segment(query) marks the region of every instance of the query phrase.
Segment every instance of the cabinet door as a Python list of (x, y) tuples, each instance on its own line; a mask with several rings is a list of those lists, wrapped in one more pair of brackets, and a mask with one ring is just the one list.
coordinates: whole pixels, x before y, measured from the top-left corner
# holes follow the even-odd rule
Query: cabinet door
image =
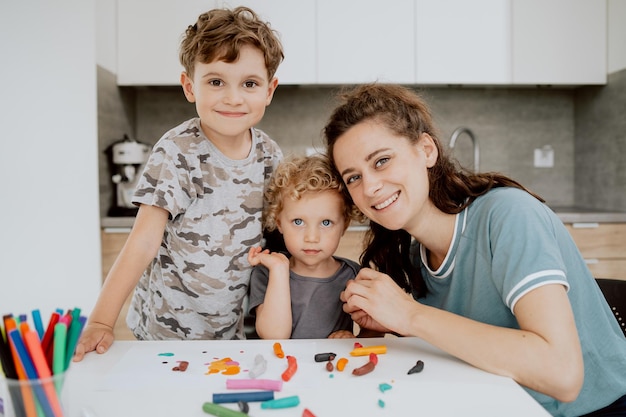
[(318, 14), (317, 28), (318, 38), (317, 52), (318, 56), (318, 84), (347, 84), (377, 81), (409, 84), (415, 82), (415, 69), (414, 0), (399, 0), (383, 3), (377, 0), (346, 1), (326, 0), (317, 0)]
[(565, 85), (588, 84), (606, 84), (607, 70), (607, 9), (606, 0), (512, 0), (513, 32), (513, 84), (557, 84)]
[(180, 42), (184, 33), (188, 26), (196, 22), (198, 15), (215, 7), (215, 0), (200, 0), (185, 2), (184, 6), (177, 2), (169, 0), (118, 0), (117, 5), (118, 34), (117, 55), (117, 79), (118, 85), (179, 85), (182, 68), (179, 62), (178, 53)]
[(606, 278), (626, 280), (626, 224), (620, 223), (575, 223), (573, 224), (565, 224), (567, 228), (584, 258), (586, 263), (594, 277), (599, 278)]
[(315, 2), (308, 0), (304, 1), (282, 0), (240, 0), (230, 3), (240, 5), (246, 5), (259, 14), (262, 18), (270, 23), (271, 27), (278, 32), (283, 46), (285, 58), (279, 67), (277, 73), (279, 84), (314, 84), (317, 78), (316, 69), (316, 35)]
[(509, 0), (416, 0), (416, 45), (417, 50), (416, 71), (416, 79), (419, 84), (508, 84), (512, 81), (511, 58), (511, 49), (510, 4)]

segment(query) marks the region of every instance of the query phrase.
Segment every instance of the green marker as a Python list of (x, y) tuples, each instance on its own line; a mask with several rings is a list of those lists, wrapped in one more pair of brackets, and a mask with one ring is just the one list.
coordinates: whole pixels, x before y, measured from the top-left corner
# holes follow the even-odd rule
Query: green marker
[(71, 312), (72, 319), (69, 326), (67, 330), (67, 337), (65, 353), (65, 370), (69, 367), (72, 358), (74, 354), (74, 350), (78, 341), (79, 336), (82, 329), (82, 325), (80, 321), (81, 308), (74, 308)]
[(202, 407), (204, 412), (218, 417), (248, 417), (248, 414), (228, 408), (219, 405), (211, 402), (205, 402)]
[(52, 370), (54, 375), (60, 374), (65, 371), (66, 348), (67, 344), (67, 327), (65, 323), (57, 323), (54, 327), (53, 350)]
[(261, 409), (276, 409), (294, 407), (299, 406), (300, 402), (298, 395), (294, 396), (277, 399), (266, 401), (261, 403)]

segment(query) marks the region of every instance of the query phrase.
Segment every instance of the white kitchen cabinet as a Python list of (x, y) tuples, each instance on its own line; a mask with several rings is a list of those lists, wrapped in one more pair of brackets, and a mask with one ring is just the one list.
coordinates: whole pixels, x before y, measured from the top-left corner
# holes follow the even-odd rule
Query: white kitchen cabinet
[(316, 62), (316, 1), (270, 0), (239, 0), (229, 2), (230, 6), (239, 5), (244, 5), (249, 7), (270, 23), (271, 27), (278, 32), (283, 47), (285, 58), (279, 67), (276, 75), (279, 80), (279, 84), (315, 84), (317, 79)]
[(512, 0), (512, 18), (513, 84), (522, 85), (546, 84), (563, 85), (592, 84), (606, 84), (607, 72), (607, 4), (605, 0)]
[(296, 2), (289, 0), (195, 0), (186, 2), (184, 7), (170, 0), (118, 0), (118, 85), (178, 85), (181, 69), (178, 59), (178, 47), (186, 26), (195, 22), (199, 14), (214, 7), (246, 5), (251, 7), (280, 34), (286, 57), (277, 72), (280, 84), (311, 84), (315, 85), (354, 84), (376, 81), (404, 84), (437, 85), (457, 84), (474, 85), (570, 85), (605, 84), (607, 75), (607, 0), (416, 0), (398, 0), (383, 5), (377, 0), (307, 0)]
[(118, 0), (117, 5), (118, 37), (117, 50), (117, 85), (180, 85), (180, 76), (182, 69), (178, 56), (180, 42), (187, 27), (195, 23), (199, 14), (215, 7), (215, 0), (198, 0), (185, 2), (184, 6), (177, 2), (169, 0)]
[(348, 84), (378, 81), (411, 84), (415, 83), (415, 45), (414, 0), (400, 0), (382, 3), (378, 0), (340, 1), (332, 0), (317, 0), (317, 31), (318, 43), (317, 48), (318, 84)]
[(510, 2), (501, 0), (416, 0), (415, 19), (416, 41), (416, 80), (420, 84), (511, 84), (511, 47)]
[(277, 74), (280, 84), (314, 84), (316, 77), (315, 21), (315, 2), (309, 1), (300, 3), (287, 0), (242, 0), (225, 2), (218, 0), (200, 0), (185, 2), (184, 6), (170, 0), (119, 0), (118, 5), (118, 68), (117, 77), (118, 85), (179, 85), (182, 68), (178, 57), (180, 42), (187, 27), (195, 22), (200, 14), (216, 7), (234, 7), (242, 4), (253, 9), (277, 31), (284, 47), (285, 59), (279, 68)]

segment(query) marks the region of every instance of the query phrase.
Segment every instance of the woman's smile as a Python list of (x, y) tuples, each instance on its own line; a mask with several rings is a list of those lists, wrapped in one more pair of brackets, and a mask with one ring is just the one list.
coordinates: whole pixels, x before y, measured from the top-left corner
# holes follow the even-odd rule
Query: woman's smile
[(399, 191), (392, 195), (392, 196), (381, 203), (377, 204), (373, 206), (376, 210), (380, 210), (384, 209), (388, 207), (396, 201), (399, 197), (400, 192)]

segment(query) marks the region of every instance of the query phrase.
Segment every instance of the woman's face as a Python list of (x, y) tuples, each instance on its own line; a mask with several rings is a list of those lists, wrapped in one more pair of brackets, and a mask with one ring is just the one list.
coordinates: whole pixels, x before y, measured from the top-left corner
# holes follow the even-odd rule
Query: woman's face
[(424, 132), (416, 143), (411, 143), (407, 138), (399, 136), (380, 123), (369, 119), (354, 126), (336, 140), (333, 151), (334, 162), (355, 204), (369, 219), (391, 230), (403, 229), (410, 232), (412, 226), (422, 218), (426, 207), (433, 207), (428, 199), (429, 187), (427, 169), (433, 166), (437, 159), (437, 148), (432, 138)]

